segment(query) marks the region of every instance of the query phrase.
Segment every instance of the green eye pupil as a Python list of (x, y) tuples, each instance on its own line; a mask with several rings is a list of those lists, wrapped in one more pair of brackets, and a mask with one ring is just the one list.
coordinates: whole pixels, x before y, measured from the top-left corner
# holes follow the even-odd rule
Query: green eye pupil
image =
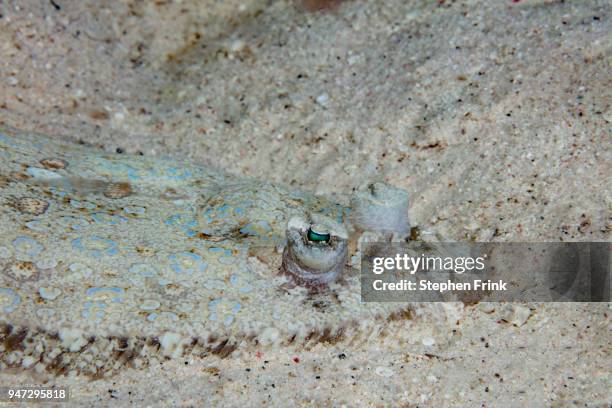
[(307, 236), (308, 240), (315, 242), (329, 242), (330, 238), (330, 234), (328, 233), (320, 233), (313, 231), (311, 227), (308, 231)]

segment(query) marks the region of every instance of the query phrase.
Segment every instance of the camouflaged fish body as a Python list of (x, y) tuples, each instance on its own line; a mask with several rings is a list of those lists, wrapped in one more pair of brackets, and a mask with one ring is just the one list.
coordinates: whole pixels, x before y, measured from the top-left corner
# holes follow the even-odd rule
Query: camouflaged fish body
[[(4, 365), (18, 365), (34, 354), (47, 369), (51, 360), (45, 347), (36, 352), (14, 344), (17, 327), (23, 330), (20, 344), (29, 338), (43, 337), (68, 354), (77, 353), (61, 366), (95, 372), (91, 365), (99, 356), (90, 345), (101, 339), (110, 344), (117, 339), (128, 342), (142, 360), (147, 358), (147, 339), (156, 339), (165, 354), (179, 355), (196, 341), (209, 349), (222, 341), (238, 344), (243, 339), (264, 343), (292, 341), (325, 332), (327, 336), (346, 333), (348, 324), (367, 326), (371, 319), (386, 317), (398, 311), (398, 305), (360, 303), (358, 274), (344, 276), (324, 293), (314, 296), (305, 288), (281, 289), (288, 278), (278, 272), (288, 218), (309, 213), (323, 214), (341, 224), (347, 220), (348, 209), (323, 198), (263, 182), (236, 178), (193, 164), (164, 159), (105, 153), (92, 148), (63, 143), (37, 135), (4, 129), (0, 133), (0, 322), (4, 323)], [(93, 352), (90, 363), (84, 363), (81, 355)]]

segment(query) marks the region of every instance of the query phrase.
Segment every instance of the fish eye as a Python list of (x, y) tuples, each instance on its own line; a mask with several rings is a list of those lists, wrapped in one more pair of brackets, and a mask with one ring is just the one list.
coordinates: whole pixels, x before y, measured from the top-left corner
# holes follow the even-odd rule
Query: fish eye
[(329, 232), (324, 226), (315, 224), (311, 225), (307, 232), (307, 239), (312, 242), (318, 243), (322, 242), (325, 243), (329, 242), (331, 238), (331, 234)]
[(344, 226), (327, 217), (317, 214), (292, 217), (288, 222), (286, 232), (287, 244), (283, 252), (281, 272), (289, 276), (295, 284), (318, 290), (337, 280), (341, 275), (348, 256), (348, 232)]

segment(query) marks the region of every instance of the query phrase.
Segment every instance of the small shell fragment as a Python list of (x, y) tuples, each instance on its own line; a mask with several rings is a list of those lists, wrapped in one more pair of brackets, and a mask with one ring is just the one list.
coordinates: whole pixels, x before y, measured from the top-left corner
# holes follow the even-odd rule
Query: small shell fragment
[(67, 167), (68, 166), (68, 162), (62, 159), (58, 158), (47, 158), (40, 160), (40, 162), (46, 169), (63, 169)]

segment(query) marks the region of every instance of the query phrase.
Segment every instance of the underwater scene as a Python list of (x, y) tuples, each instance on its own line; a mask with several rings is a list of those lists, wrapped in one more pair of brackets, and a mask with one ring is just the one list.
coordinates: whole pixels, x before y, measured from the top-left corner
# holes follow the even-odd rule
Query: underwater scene
[(612, 3), (604, 0), (224, 0), (40, 0), (0, 0), (0, 406), (115, 407), (612, 407), (610, 249), (612, 217)]

